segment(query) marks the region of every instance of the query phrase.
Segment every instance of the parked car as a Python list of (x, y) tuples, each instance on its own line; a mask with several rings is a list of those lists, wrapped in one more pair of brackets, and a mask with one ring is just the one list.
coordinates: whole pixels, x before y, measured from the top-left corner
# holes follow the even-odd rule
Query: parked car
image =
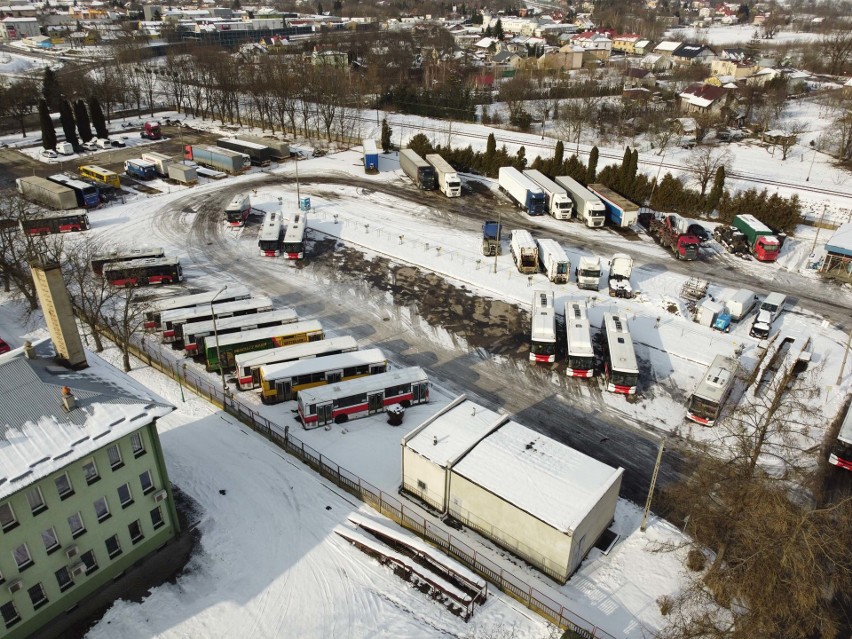
[(11, 348), (1, 337), (0, 339), (0, 354), (3, 354), (8, 352), (12, 349)]
[(51, 149), (42, 149), (40, 153), (42, 157), (50, 159), (54, 159), (58, 158), (58, 153)]
[(694, 223), (689, 225), (687, 229), (688, 233), (689, 233), (699, 238), (702, 243), (709, 241), (711, 237), (710, 233), (708, 232), (706, 228), (699, 224)]
[(112, 147), (117, 148), (122, 148), (126, 146), (126, 145), (123, 141), (119, 140), (111, 140), (110, 143)]
[(97, 151), (99, 148), (97, 142), (93, 139), (89, 141), (82, 144), (82, 148), (88, 151)]

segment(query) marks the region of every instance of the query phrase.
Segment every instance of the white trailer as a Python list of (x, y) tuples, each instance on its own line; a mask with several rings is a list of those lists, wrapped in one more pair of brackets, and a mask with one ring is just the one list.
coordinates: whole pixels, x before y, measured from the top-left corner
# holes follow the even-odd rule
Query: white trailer
[(573, 210), (573, 203), (569, 197), (566, 189), (558, 185), (538, 170), (532, 169), (523, 171), (524, 175), (531, 179), (534, 182), (544, 191), (545, 195), (547, 211), (552, 217), (562, 220), (566, 220), (571, 218)]
[(570, 263), (569, 259), (559, 244), (555, 241), (551, 239), (543, 239), (537, 240), (539, 261), (541, 268), (541, 272), (545, 274), (549, 280), (555, 283), (568, 283), (570, 276)]
[(526, 274), (533, 274), (538, 273), (538, 248), (530, 233), (525, 230), (512, 230), (510, 246), (511, 253), (517, 267), (520, 272)]
[(168, 177), (169, 173), (168, 169), (170, 164), (172, 163), (172, 158), (169, 156), (161, 153), (153, 152), (148, 152), (141, 155), (142, 159), (154, 164), (158, 175), (162, 177)]
[(513, 167), (500, 167), (498, 173), (499, 188), (503, 191), (524, 210), (530, 215), (543, 215), (546, 211), (545, 193), (537, 184)]
[(578, 287), (582, 289), (599, 291), (599, 287), (601, 272), (601, 261), (599, 257), (582, 256), (579, 261), (578, 267), (576, 268), (575, 275)]
[(606, 208), (601, 199), (578, 182), (569, 176), (559, 176), (554, 179), (556, 183), (566, 189), (567, 193), (573, 204), (577, 217), (586, 224), (589, 228), (598, 228), (604, 226), (606, 215)]
[(448, 197), (459, 197), (461, 194), (461, 183), (457, 173), (447, 161), (442, 158), (439, 154), (427, 154), (424, 159), (434, 167), (437, 177), (438, 189)]

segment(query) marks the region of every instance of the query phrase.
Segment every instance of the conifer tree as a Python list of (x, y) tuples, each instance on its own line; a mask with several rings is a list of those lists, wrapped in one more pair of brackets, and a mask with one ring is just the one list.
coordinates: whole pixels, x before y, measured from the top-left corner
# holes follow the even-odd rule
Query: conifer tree
[(381, 139), (381, 145), (384, 153), (388, 153), (390, 151), (391, 147), (392, 130), (389, 125), (386, 117), (382, 120)]
[(562, 165), (563, 161), (564, 151), (564, 147), (563, 142), (560, 140), (556, 142), (555, 148), (553, 162), (552, 166), (556, 169)]
[(515, 159), (513, 165), (520, 171), (524, 170), (527, 164), (527, 160), (525, 156), (525, 147), (521, 146), (518, 151)]
[(38, 108), (42, 137), (42, 148), (55, 150), (57, 141), (53, 123), (46, 100), (43, 98), (39, 100)]
[(705, 203), (705, 209), (707, 213), (712, 213), (714, 209), (718, 206), (723, 194), (726, 175), (724, 166), (719, 166), (715, 175), (713, 185)]
[(60, 104), (60, 122), (67, 142), (71, 144), (75, 151), (79, 148), (79, 140), (75, 128), (75, 124), (73, 112), (70, 102), (67, 100), (63, 100)]
[(78, 99), (74, 105), (74, 115), (79, 135), (83, 142), (88, 142), (93, 138), (88, 113), (85, 102), (81, 99)]
[(92, 96), (89, 100), (89, 108), (92, 124), (95, 128), (96, 134), (99, 138), (106, 139), (110, 136), (109, 135), (104, 116), (99, 101), (96, 97)]
[(599, 153), (597, 146), (594, 146), (590, 152), (587, 170), (585, 176), (585, 183), (587, 184), (594, 183), (597, 177), (597, 168)]
[(56, 73), (50, 67), (46, 67), (44, 71), (42, 85), (42, 95), (48, 107), (49, 111), (58, 111), (60, 107), (61, 96), (62, 92)]

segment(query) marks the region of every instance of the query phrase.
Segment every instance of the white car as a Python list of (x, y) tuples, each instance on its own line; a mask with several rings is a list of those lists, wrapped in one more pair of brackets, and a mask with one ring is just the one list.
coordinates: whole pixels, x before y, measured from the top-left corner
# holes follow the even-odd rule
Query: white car
[(58, 154), (56, 151), (49, 149), (42, 149), (40, 153), (42, 157), (50, 159), (54, 159), (58, 158)]
[(95, 140), (94, 139), (84, 143), (83, 142), (82, 146), (85, 150), (92, 151), (97, 151), (99, 147), (98, 146)]

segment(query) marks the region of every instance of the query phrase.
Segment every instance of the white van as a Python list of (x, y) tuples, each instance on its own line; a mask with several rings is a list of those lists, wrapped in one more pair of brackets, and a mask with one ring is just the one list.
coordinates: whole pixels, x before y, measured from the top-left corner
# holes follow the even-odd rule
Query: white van
[(95, 141), (100, 149), (108, 149), (112, 147), (112, 141), (108, 139), (103, 139), (99, 138)]
[(68, 142), (58, 142), (56, 146), (56, 150), (59, 154), (64, 155), (70, 155), (74, 153), (74, 149), (72, 145)]
[(738, 321), (745, 317), (752, 309), (756, 303), (757, 297), (752, 290), (745, 289), (739, 289), (728, 300), (724, 302), (728, 312), (731, 316), (731, 320)]
[(782, 294), (773, 292), (768, 295), (761, 304), (759, 310), (761, 312), (765, 311), (769, 313), (773, 322), (783, 311), (786, 300), (786, 296)]
[(784, 309), (784, 305), (787, 297), (779, 293), (770, 293), (761, 304), (749, 334), (753, 337), (764, 339), (768, 338), (772, 325)]

